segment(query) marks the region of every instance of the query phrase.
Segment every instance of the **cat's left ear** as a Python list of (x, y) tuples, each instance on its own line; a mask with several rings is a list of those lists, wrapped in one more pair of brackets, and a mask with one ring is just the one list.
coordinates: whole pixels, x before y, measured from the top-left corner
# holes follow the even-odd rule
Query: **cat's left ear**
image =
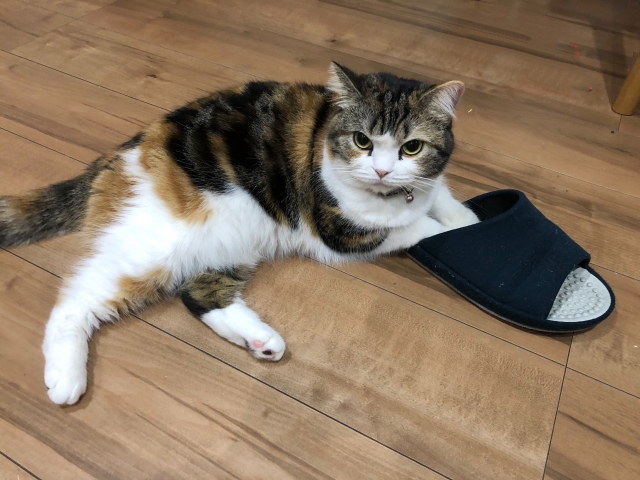
[(465, 87), (464, 83), (460, 81), (450, 81), (439, 85), (429, 91), (424, 95), (423, 99), (429, 102), (428, 104), (428, 108), (442, 114), (443, 113), (451, 117), (455, 117), (455, 109), (464, 91)]

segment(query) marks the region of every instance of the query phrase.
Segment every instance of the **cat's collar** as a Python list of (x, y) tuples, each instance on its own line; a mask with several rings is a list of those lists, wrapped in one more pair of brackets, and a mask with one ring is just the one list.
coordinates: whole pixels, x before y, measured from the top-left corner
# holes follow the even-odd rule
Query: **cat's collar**
[(401, 187), (392, 190), (386, 193), (377, 193), (380, 195), (385, 197), (389, 197), (397, 195), (401, 193), (405, 195), (405, 199), (406, 203), (411, 203), (414, 199), (413, 193), (413, 188)]

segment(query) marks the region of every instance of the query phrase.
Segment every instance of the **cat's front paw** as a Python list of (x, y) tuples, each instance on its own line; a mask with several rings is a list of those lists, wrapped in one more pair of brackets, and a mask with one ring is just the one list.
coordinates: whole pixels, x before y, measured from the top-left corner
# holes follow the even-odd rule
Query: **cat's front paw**
[(273, 361), (278, 361), (283, 357), (285, 349), (285, 345), (284, 341), (277, 332), (272, 329), (270, 331), (266, 330), (261, 331), (249, 336), (255, 339), (246, 339), (246, 346), (255, 358)]
[(212, 310), (201, 317), (204, 322), (220, 335), (237, 345), (246, 347), (255, 358), (277, 362), (283, 357), (286, 346), (284, 340), (272, 327), (261, 321), (258, 315), (244, 304), (243, 300), (239, 300), (225, 308)]
[(479, 222), (478, 218), (472, 210), (462, 205), (455, 210), (444, 216), (440, 219), (442, 224), (449, 229), (455, 229), (475, 224)]
[(48, 391), (49, 398), (55, 403), (61, 405), (67, 404), (71, 405), (76, 403), (85, 392), (87, 387), (87, 372), (86, 368), (88, 353), (88, 348), (86, 340), (82, 335), (61, 335), (53, 331), (54, 329), (48, 327), (43, 345), (43, 352), (45, 356), (45, 373), (44, 378)]
[(48, 388), (48, 397), (55, 403), (61, 405), (67, 404), (71, 405), (77, 403), (80, 397), (85, 393), (87, 385), (87, 375), (85, 361), (73, 361), (67, 358), (61, 361), (54, 359), (47, 359), (45, 369), (45, 383)]

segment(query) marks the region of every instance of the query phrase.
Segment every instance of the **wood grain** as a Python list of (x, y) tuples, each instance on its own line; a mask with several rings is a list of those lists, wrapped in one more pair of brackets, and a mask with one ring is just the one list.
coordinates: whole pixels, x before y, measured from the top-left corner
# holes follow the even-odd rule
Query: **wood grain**
[[(425, 29), (476, 41), (479, 49), (486, 44), (501, 47), (541, 58), (574, 65), (622, 78), (629, 59), (624, 48), (626, 42), (630, 51), (638, 44), (637, 37), (638, 29), (634, 22), (634, 17), (640, 22), (640, 16), (630, 3), (622, 2), (609, 9), (602, 9), (602, 14), (612, 16), (612, 25), (605, 29), (603, 19), (585, 18), (585, 10), (594, 13), (592, 9), (578, 8), (577, 2), (528, 2), (518, 5), (509, 1), (469, 3), (463, 0), (438, 0), (427, 2), (416, 0), (396, 0), (389, 2), (377, 0), (366, 0), (359, 2), (352, 0), (321, 0), (327, 3), (338, 5), (360, 12), (365, 12), (402, 23), (419, 26)], [(603, 30), (594, 36), (594, 29), (597, 25)], [(612, 50), (619, 45), (624, 47), (620, 50)]]
[[(500, 39), (504, 45), (494, 45), (461, 35), (446, 35), (420, 24), (420, 16), (434, 9), (434, 1), (417, 9), (405, 8), (401, 2), (381, 2), (374, 0), (359, 2), (338, 1), (348, 7), (315, 1), (288, 0), (265, 2), (254, 0), (237, 0), (235, 9), (229, 9), (224, 1), (192, 0), (181, 2), (179, 9), (169, 0), (138, 0), (134, 2), (121, 0), (89, 17), (88, 22), (123, 7), (142, 13), (149, 19), (170, 18), (191, 19), (197, 17), (203, 20), (256, 28), (374, 60), (384, 58), (386, 64), (419, 72), (427, 67), (430, 73), (441, 72), (447, 77), (460, 77), (475, 89), (488, 90), (508, 96), (517, 93), (545, 103), (553, 101), (588, 107), (612, 118), (606, 87), (606, 79), (601, 72), (590, 71), (587, 64), (576, 61), (576, 54), (568, 42), (593, 43), (592, 27), (546, 18), (548, 30), (555, 30), (551, 35), (539, 32), (545, 43), (564, 38), (564, 52), (558, 52), (558, 44), (553, 50), (557, 58), (546, 58), (517, 54), (533, 40), (520, 32), (522, 24), (531, 24), (531, 15), (521, 15), (527, 9), (510, 6), (510, 19), (520, 19), (520, 24), (511, 30), (464, 24), (464, 15), (479, 19), (478, 15), (468, 3), (448, 2), (446, 7), (438, 6), (438, 10), (457, 10), (458, 27), (474, 34), (482, 29)], [(624, 38), (629, 44), (629, 57), (640, 43), (634, 34)], [(566, 40), (565, 33), (573, 35), (571, 40)], [(557, 61), (566, 59), (571, 65)], [(557, 31), (560, 22), (564, 30)]]
[(572, 345), (568, 363), (569, 367), (640, 398), (640, 323), (637, 316), (640, 311), (640, 282), (606, 270), (598, 269), (598, 271), (609, 284), (616, 295), (616, 308), (609, 319), (591, 330), (575, 336)]
[(632, 480), (637, 479), (640, 475), (640, 399), (619, 391), (568, 369), (565, 379), (545, 476), (549, 480), (570, 480), (603, 479)]
[[(48, 310), (54, 305), (58, 279), (6, 252), (0, 252), (1, 353), (0, 360), (0, 418), (13, 428), (1, 430), (0, 449), (36, 475), (46, 478), (63, 478), (70, 464), (97, 478), (323, 478), (341, 476), (348, 478), (438, 478), (434, 473), (239, 372), (136, 319), (123, 322), (99, 333), (91, 351), (89, 393), (75, 407), (61, 408), (48, 401), (41, 377), (43, 361), (39, 350)], [(67, 462), (45, 463), (13, 438), (25, 435), (38, 440), (39, 449), (52, 449)]]
[(18, 0), (3, 0), (0, 4), (0, 50), (9, 51), (61, 26), (73, 20), (72, 18), (53, 12), (49, 10), (26, 4)]
[(79, 18), (108, 4), (113, 2), (115, 0), (21, 0), (32, 5), (36, 5), (49, 10), (75, 18)]
[(7, 458), (0, 454), (0, 480), (13, 480), (30, 479), (35, 478), (26, 471), (11, 461)]
[[(243, 351), (215, 336), (208, 328), (191, 318), (179, 301), (157, 306), (140, 314), (148, 321), (306, 403), (444, 474), (458, 478), (528, 478), (539, 474), (544, 463), (562, 372), (560, 367), (448, 319), (443, 319), (420, 307), (405, 306), (390, 295), (314, 263), (302, 264), (295, 261), (273, 267), (265, 266), (249, 291), (248, 301), (272, 325), (284, 334), (289, 350), (284, 362), (276, 367), (256, 362)], [(523, 409), (536, 413), (526, 417), (520, 414)], [(313, 291), (299, 289), (305, 281)], [(329, 306), (323, 299), (337, 297)]]
[(637, 240), (640, 233), (640, 198), (623, 194), (567, 176), (557, 174), (471, 145), (461, 144), (454, 152), (448, 173), (452, 184), (459, 197), (465, 199), (497, 188), (513, 188), (523, 191), (542, 213), (557, 224), (592, 255), (592, 263), (640, 279), (640, 259), (636, 254), (638, 246)]
[(636, 113), (635, 115), (631, 116), (624, 116), (621, 118), (619, 130), (621, 132), (640, 137), (640, 113)]
[(0, 51), (0, 127), (62, 153), (84, 161), (91, 161), (115, 146), (125, 141), (162, 114), (163, 110), (50, 69)]
[(32, 42), (13, 52), (18, 55), (118, 92), (169, 110), (177, 108), (194, 99), (218, 90), (245, 83), (254, 79), (253, 76), (169, 50), (85, 23), (76, 21), (45, 36), (37, 42)]
[[(159, 306), (142, 316), (161, 328), (215, 355), (287, 393), (449, 477), (462, 478), (528, 478), (539, 475), (545, 456), (562, 373), (560, 366), (329, 268), (310, 261), (292, 260), (262, 267), (247, 291), (246, 300), (266, 321), (283, 334), (288, 346), (288, 362), (276, 369), (255, 362), (244, 352), (208, 333), (204, 326), (187, 324), (188, 315), (177, 301), (169, 307)], [(521, 415), (522, 410), (532, 412), (526, 418)]]
[(490, 315), (467, 301), (463, 301), (462, 297), (435, 277), (426, 271), (405, 255), (401, 254), (380, 259), (373, 263), (358, 263), (336, 266), (337, 269), (425, 307), (457, 320), (562, 364), (566, 364), (572, 335), (547, 335), (519, 329)]

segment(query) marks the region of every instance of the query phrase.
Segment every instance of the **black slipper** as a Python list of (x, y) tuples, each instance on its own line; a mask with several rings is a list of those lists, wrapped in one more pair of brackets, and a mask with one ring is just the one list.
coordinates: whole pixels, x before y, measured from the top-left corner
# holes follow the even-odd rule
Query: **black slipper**
[(599, 323), (610, 315), (614, 308), (615, 300), (613, 292), (603, 279), (588, 266), (591, 256), (557, 226), (538, 211), (522, 192), (514, 190), (501, 190), (481, 195), (464, 203), (475, 212), (481, 222), (473, 225), (452, 230), (424, 239), (406, 251), (409, 256), (469, 300), (495, 316), (523, 327), (548, 332), (572, 332), (587, 329)]

